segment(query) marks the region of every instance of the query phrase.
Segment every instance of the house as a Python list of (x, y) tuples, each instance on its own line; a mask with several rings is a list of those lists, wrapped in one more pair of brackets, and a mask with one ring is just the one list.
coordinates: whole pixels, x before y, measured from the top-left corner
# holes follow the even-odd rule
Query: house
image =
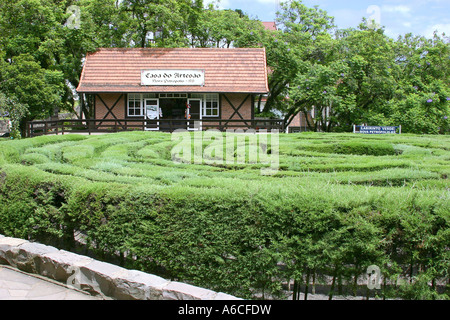
[(96, 128), (115, 125), (125, 129), (135, 126), (147, 130), (173, 130), (177, 128), (193, 129), (215, 127), (221, 129), (253, 126), (255, 97), (269, 92), (267, 74), (266, 54), (264, 48), (234, 48), (230, 49), (216, 48), (107, 48), (87, 55), (77, 91), (82, 99), (91, 99), (94, 110), (90, 110)]
[(276, 22), (272, 21), (266, 21), (262, 22), (263, 25), (266, 30), (273, 31), (277, 31), (278, 29), (276, 25)]

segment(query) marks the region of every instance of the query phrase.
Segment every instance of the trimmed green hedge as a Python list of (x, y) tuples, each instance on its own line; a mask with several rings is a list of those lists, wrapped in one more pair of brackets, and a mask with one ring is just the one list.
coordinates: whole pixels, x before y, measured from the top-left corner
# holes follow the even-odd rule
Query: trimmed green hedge
[(369, 155), (378, 156), (395, 155), (396, 152), (392, 144), (390, 143), (375, 141), (348, 141), (344, 142), (327, 144), (311, 145), (306, 147), (306, 150), (328, 153), (344, 154), (355, 155)]
[[(228, 172), (223, 168), (183, 165), (179, 166), (143, 157), (136, 144), (147, 153), (151, 144), (135, 136), (134, 146), (126, 152), (120, 138), (105, 148), (100, 140), (78, 139), (83, 146), (95, 146), (93, 152), (75, 148), (75, 138), (54, 138), (49, 145), (61, 144), (60, 153), (54, 148), (37, 150), (40, 141), (26, 140), (29, 154), (12, 142), (0, 168), (0, 234), (36, 240), (70, 250), (78, 249), (75, 236), (80, 234), (88, 249), (104, 259), (113, 258), (125, 267), (133, 268), (248, 298), (261, 294), (278, 295), (284, 282), (294, 280), (298, 289), (307, 279), (322, 283), (326, 275), (332, 279), (330, 294), (356, 294), (355, 278), (362, 276), (370, 265), (378, 265), (388, 280), (376, 294), (386, 297), (399, 297), (415, 299), (448, 299), (450, 225), (449, 194), (445, 188), (371, 187), (331, 182), (320, 174), (306, 177), (261, 177), (245, 170)], [(70, 164), (77, 161), (79, 170), (84, 170), (88, 157), (92, 157), (92, 165), (100, 168), (98, 160), (105, 154), (117, 156), (116, 160), (135, 156), (139, 161), (133, 164), (133, 170), (152, 168), (156, 171), (146, 180), (146, 171), (137, 171), (141, 177), (132, 176), (134, 183), (122, 183), (125, 177), (114, 181), (118, 171), (109, 165), (102, 178), (79, 174)], [(50, 170), (52, 162), (45, 164), (38, 154), (61, 161), (68, 169), (65, 174)], [(154, 148), (166, 157), (168, 142), (162, 138), (163, 146)], [(397, 283), (399, 276), (408, 280), (406, 285)], [(397, 173), (401, 176), (407, 174), (407, 170)], [(192, 166), (197, 171), (187, 172)], [(435, 174), (425, 178), (436, 179)], [(110, 181), (104, 177), (110, 173)]]
[[(353, 277), (362, 275), (369, 265), (379, 265), (385, 274), (394, 280), (401, 274), (408, 273), (410, 268), (424, 270), (418, 273), (414, 272), (414, 277), (432, 277), (435, 287), (427, 287), (426, 294), (438, 297), (435, 289), (439, 282), (448, 280), (448, 245), (450, 238), (448, 208), (448, 199), (437, 193), (424, 193), (408, 190), (380, 191), (370, 194), (358, 189), (347, 187), (338, 191), (331, 187), (314, 187), (291, 190), (261, 188), (256, 192), (248, 189), (222, 190), (177, 187), (169, 189), (159, 189), (104, 183), (87, 184), (81, 180), (63, 179), (28, 168), (7, 165), (0, 173), (0, 229), (3, 234), (40, 240), (45, 242), (59, 240), (59, 245), (72, 250), (75, 246), (74, 233), (80, 231), (84, 234), (90, 247), (100, 254), (119, 254), (125, 267), (136, 268), (249, 298), (257, 290), (276, 294), (284, 280), (295, 279), (299, 282), (308, 274), (329, 275), (352, 283)], [(384, 294), (389, 297), (399, 295), (403, 287), (397, 287), (394, 293), (387, 286)], [(286, 267), (280, 268), (278, 262), (283, 262)]]

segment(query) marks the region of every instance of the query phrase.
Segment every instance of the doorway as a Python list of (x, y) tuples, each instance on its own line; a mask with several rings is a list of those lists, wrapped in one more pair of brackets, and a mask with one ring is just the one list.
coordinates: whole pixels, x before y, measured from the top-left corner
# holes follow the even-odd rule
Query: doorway
[(178, 120), (173, 122), (165, 121), (161, 121), (161, 130), (172, 130), (186, 127), (184, 121), (185, 117), (185, 113), (187, 100), (178, 98), (160, 98), (161, 120)]
[(159, 104), (159, 99), (146, 99), (144, 100), (145, 112), (145, 119), (151, 121), (146, 121), (145, 126), (145, 130), (159, 130), (159, 121), (153, 121), (155, 120), (159, 120), (161, 115), (161, 110)]
[(201, 130), (201, 126), (200, 124), (200, 128), (195, 128), (195, 122), (202, 119), (202, 113), (201, 115), (202, 105), (202, 99), (196, 99), (192, 98), (187, 100), (187, 104), (188, 108), (187, 109), (190, 115), (186, 118), (190, 121), (187, 122), (187, 129), (190, 130)]
[[(186, 129), (190, 130), (194, 130), (194, 122), (201, 119), (202, 99), (173, 98), (159, 98), (159, 115), (160, 123), (159, 128), (162, 130)], [(178, 120), (176, 121), (164, 121), (162, 120)]]

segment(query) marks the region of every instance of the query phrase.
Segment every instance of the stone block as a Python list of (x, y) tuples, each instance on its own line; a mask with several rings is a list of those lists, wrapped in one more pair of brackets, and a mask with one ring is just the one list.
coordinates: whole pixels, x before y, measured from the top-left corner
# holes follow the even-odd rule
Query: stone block
[(236, 297), (225, 293), (219, 292), (214, 298), (214, 300), (244, 300)]
[(113, 283), (113, 279), (118, 275), (122, 274), (126, 270), (118, 266), (108, 263), (107, 263), (94, 260), (90, 263), (79, 267), (81, 276), (80, 281), (81, 289), (88, 291), (94, 294), (99, 294), (111, 297), (114, 297), (115, 287)]
[(48, 253), (42, 256), (42, 262), (41, 275), (48, 277), (57, 281), (66, 282), (68, 281), (69, 277), (73, 276), (79, 267), (86, 265), (92, 262), (94, 259), (83, 256), (62, 250), (59, 250), (55, 252)]
[(115, 292), (114, 294), (115, 298), (122, 300), (162, 300), (163, 296), (162, 291), (163, 287), (167, 285), (169, 281), (160, 277), (135, 270), (130, 270), (117, 275), (113, 281), (115, 288)]
[(214, 300), (217, 293), (208, 289), (198, 287), (187, 284), (173, 281), (168, 284), (168, 285), (164, 287), (162, 291), (164, 300)]
[(51, 253), (58, 252), (59, 250), (53, 247), (37, 243), (29, 242), (21, 245), (14, 249), (15, 253), (15, 257), (14, 258), (16, 266), (19, 269), (26, 272), (38, 274), (41, 274), (41, 270), (43, 263), (42, 256)]
[(29, 243), (27, 242), (29, 241), (20, 239), (8, 237), (2, 237), (4, 238), (0, 238), (0, 264), (8, 264), (12, 266), (16, 266), (14, 258), (15, 253), (15, 249), (19, 246), (25, 243)]

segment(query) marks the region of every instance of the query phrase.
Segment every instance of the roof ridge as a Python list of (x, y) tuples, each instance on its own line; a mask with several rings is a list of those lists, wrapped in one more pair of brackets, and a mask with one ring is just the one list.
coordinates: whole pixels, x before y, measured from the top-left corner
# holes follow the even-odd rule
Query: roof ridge
[(113, 51), (124, 50), (130, 51), (151, 50), (162, 50), (166, 51), (181, 50), (216, 50), (220, 51), (233, 50), (255, 50), (262, 51), (266, 48), (260, 47), (262, 48), (208, 48), (188, 48), (184, 47), (170, 48), (162, 48), (158, 47), (144, 48), (119, 48), (117, 47), (113, 48), (101, 47), (103, 48), (99, 48), (95, 51), (104, 50), (109, 50)]

